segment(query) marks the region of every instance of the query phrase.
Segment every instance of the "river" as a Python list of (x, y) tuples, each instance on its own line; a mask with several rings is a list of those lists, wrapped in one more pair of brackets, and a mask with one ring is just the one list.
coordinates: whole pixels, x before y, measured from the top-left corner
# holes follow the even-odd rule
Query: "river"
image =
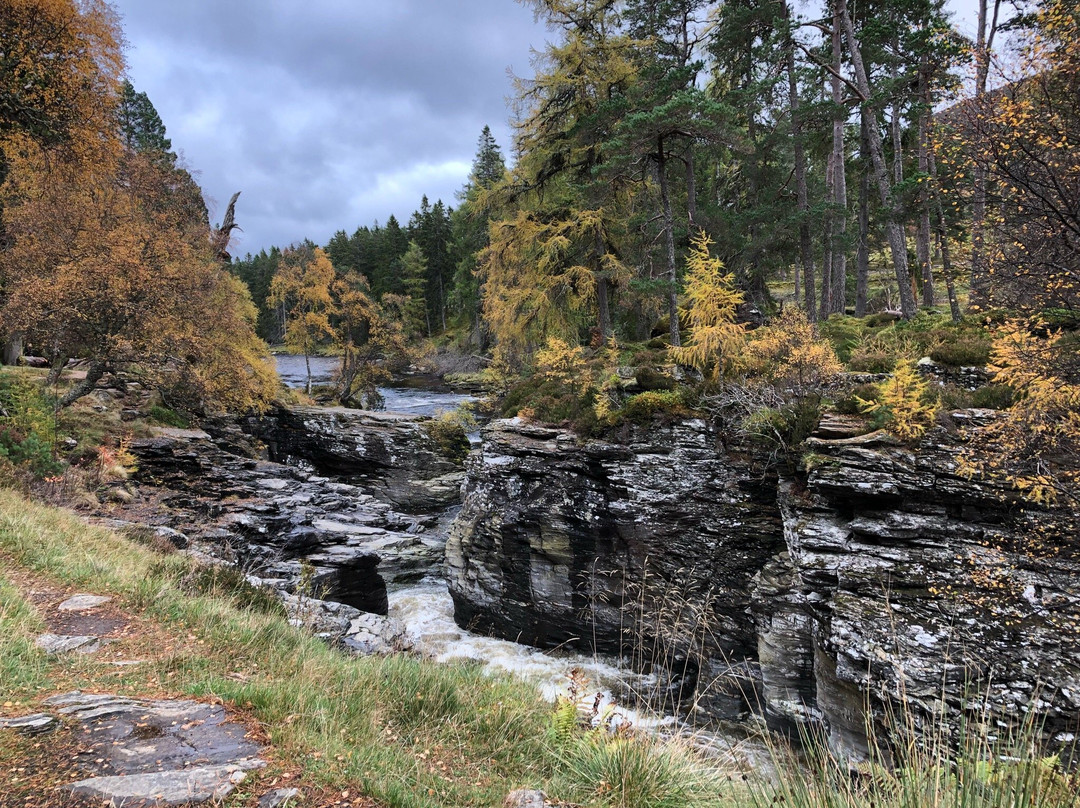
[[(580, 701), (587, 708), (595, 705), (596, 715), (607, 715), (609, 723), (628, 722), (639, 728), (675, 728), (676, 722), (672, 716), (660, 717), (633, 707), (633, 694), (648, 693), (656, 684), (652, 677), (636, 673), (616, 660), (566, 651), (549, 651), (522, 644), (472, 633), (459, 627), (454, 620), (454, 605), (440, 570), (436, 570), (417, 583), (388, 587), (389, 616), (402, 622), (417, 653), (440, 662), (472, 660), (494, 671), (507, 672), (534, 683), (548, 700), (567, 693), (571, 680), (584, 677), (589, 684)], [(411, 386), (380, 387), (386, 410), (431, 416), (453, 409), (475, 398), (446, 389), (424, 386), (436, 380), (422, 378), (406, 380)], [(762, 761), (761, 748), (747, 741), (743, 734), (698, 733), (698, 741), (721, 760), (741, 767), (751, 760)], [(303, 388), (306, 382), (306, 368), (303, 356), (277, 355), (278, 373), (288, 386)], [(310, 357), (313, 384), (327, 384), (339, 368), (339, 360), (332, 357)], [(448, 528), (457, 510), (456, 506), (441, 517), (429, 535), (445, 544)]]

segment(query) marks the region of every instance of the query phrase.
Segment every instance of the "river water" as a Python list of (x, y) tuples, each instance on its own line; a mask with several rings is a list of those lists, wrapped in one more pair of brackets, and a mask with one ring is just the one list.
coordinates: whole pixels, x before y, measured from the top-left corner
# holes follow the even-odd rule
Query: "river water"
[[(615, 660), (565, 651), (547, 651), (519, 643), (475, 634), (459, 627), (454, 620), (454, 606), (445, 581), (436, 572), (415, 584), (388, 587), (389, 615), (402, 622), (415, 649), (424, 656), (440, 662), (472, 660), (494, 671), (506, 672), (534, 683), (548, 699), (567, 694), (571, 680), (584, 678), (588, 684), (579, 695), (583, 707), (595, 707), (596, 715), (607, 715), (610, 723), (628, 722), (640, 728), (674, 727), (676, 720), (672, 716), (662, 717), (634, 709), (632, 694), (649, 692), (656, 684), (651, 677), (635, 673)], [(447, 390), (415, 386), (380, 388), (388, 411), (434, 416), (456, 408), (474, 398)], [(760, 759), (760, 750), (742, 738), (711, 733), (699, 736), (709, 751), (733, 765), (743, 766), (751, 759)], [(278, 374), (288, 386), (303, 388), (306, 382), (306, 369), (303, 356), (277, 355)], [(339, 368), (339, 360), (332, 357), (310, 357), (313, 384), (327, 384)], [(431, 532), (445, 542), (448, 527), (457, 508), (453, 508), (441, 518)]]

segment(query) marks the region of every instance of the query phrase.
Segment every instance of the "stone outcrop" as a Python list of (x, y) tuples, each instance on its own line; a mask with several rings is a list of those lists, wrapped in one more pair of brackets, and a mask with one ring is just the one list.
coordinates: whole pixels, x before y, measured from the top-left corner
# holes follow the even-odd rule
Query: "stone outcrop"
[[(1076, 557), (1078, 516), (1064, 509), (1046, 510), (1025, 504), (1005, 486), (967, 477), (956, 470), (959, 439), (939, 427), (915, 450), (882, 440), (859, 443), (811, 441), (812, 469), (804, 479), (785, 482), (780, 489), (787, 549), (762, 569), (755, 588), (754, 609), (759, 621), (759, 650), (766, 715), (777, 723), (823, 722), (836, 748), (864, 754), (866, 727), (901, 707), (914, 723), (931, 723), (941, 703), (997, 730), (1021, 722), (1029, 709), (1038, 711), (1048, 740), (1071, 745), (1080, 717), (1080, 647), (1074, 642), (1080, 621), (1080, 565)], [(993, 417), (989, 412), (957, 413), (965, 420)]]
[(369, 488), (333, 481), (307, 469), (239, 455), (237, 440), (216, 438), (202, 431), (169, 429), (129, 445), (139, 464), (134, 480), (142, 484), (138, 499), (119, 513), (135, 526), (125, 528), (180, 547), (239, 564), (244, 571), (266, 585), (287, 592), (343, 603), (362, 611), (385, 614), (387, 607), (386, 585), (419, 579), (439, 565), (443, 542), (428, 532), (436, 517), (402, 515), (370, 493)]
[(752, 698), (753, 672), (744, 662), (755, 657), (756, 633), (750, 610), (751, 579), (784, 544), (774, 476), (768, 474), (756, 453), (724, 448), (719, 434), (702, 420), (636, 432), (626, 443), (580, 442), (571, 431), (535, 426), (516, 419), (493, 422), (484, 432), (483, 447), (469, 458), (463, 509), (452, 526), (446, 552), (447, 571), (459, 625), (547, 647), (569, 643), (661, 664), (675, 674), (661, 700), (706, 692), (694, 683), (720, 681), (704, 695), (714, 715), (730, 716), (740, 713)]
[(264, 442), (271, 459), (281, 463), (306, 466), (321, 474), (360, 483), (382, 500), (405, 512), (430, 513), (457, 503), (463, 474), (461, 465), (448, 458), (426, 428), (429, 418), (388, 412), (375, 412), (336, 407), (277, 408), (264, 416), (244, 419), (241, 423), (242, 429)]
[[(571, 433), (514, 420), (489, 425), (482, 450), (469, 459), (464, 505), (446, 548), (449, 578), (460, 624), (548, 646), (573, 640), (605, 651), (624, 650), (633, 642), (667, 647), (678, 694), (709, 715), (728, 718), (744, 704), (761, 711), (774, 726), (818, 725), (826, 729), (835, 746), (857, 756), (866, 752), (866, 729), (903, 704), (917, 724), (929, 722), (939, 700), (992, 729), (1008, 726), (1033, 709), (1044, 719), (1046, 739), (1068, 746), (1080, 722), (1080, 605), (1077, 514), (1027, 506), (1005, 487), (965, 476), (956, 469), (962, 438), (939, 426), (914, 450), (879, 434), (811, 441), (808, 468), (778, 481), (762, 458), (697, 420), (635, 433), (625, 443), (579, 442)], [(996, 416), (987, 410), (953, 413), (960, 426)], [(848, 434), (832, 423), (826, 435)]]

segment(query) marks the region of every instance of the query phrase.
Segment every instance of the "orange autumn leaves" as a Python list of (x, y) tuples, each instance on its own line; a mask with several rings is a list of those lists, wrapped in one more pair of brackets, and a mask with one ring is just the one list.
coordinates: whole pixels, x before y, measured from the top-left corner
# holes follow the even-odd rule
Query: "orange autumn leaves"
[[(113, 370), (135, 366), (188, 397), (195, 407), (242, 409), (261, 406), (273, 396), (277, 382), (264, 345), (255, 337), (252, 325), (255, 312), (246, 290), (213, 258), (206, 220), (182, 201), (189, 195), (183, 172), (123, 145), (115, 112), (120, 89), (122, 33), (108, 7), (97, 3), (75, 4), (67, 0), (0, 0), (0, 29), (6, 57), (17, 61), (15, 70), (37, 82), (25, 91), (5, 79), (0, 87), (4, 99), (0, 151), (7, 169), (0, 196), (4, 240), (0, 245), (0, 322), (6, 339), (18, 335), (36, 350), (59, 362), (76, 357)], [(45, 60), (48, 67), (27, 66), (27, 60)]]

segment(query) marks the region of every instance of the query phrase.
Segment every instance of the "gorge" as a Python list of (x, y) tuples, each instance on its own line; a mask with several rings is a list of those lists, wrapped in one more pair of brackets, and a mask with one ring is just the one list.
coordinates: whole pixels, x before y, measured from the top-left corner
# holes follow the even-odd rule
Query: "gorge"
[[(645, 675), (630, 682), (601, 659), (591, 670), (609, 688), (631, 690), (660, 712), (676, 710), (699, 728), (758, 716), (778, 730), (822, 729), (835, 748), (859, 759), (867, 754), (867, 732), (900, 708), (929, 725), (944, 704), (953, 723), (972, 719), (997, 732), (1019, 724), (1034, 710), (1049, 746), (1070, 752), (1080, 723), (1080, 652), (1075, 643), (1080, 604), (1072, 585), (1080, 569), (1075, 558), (1053, 549), (1076, 532), (1077, 514), (1027, 505), (1003, 485), (962, 475), (956, 466), (964, 432), (995, 416), (987, 410), (955, 411), (913, 448), (879, 434), (842, 438), (823, 424), (800, 468), (777, 463), (767, 450), (699, 418), (636, 427), (617, 441), (584, 440), (568, 430), (516, 419), (492, 421), (463, 469), (442, 456), (418, 417), (322, 408), (278, 409), (264, 418), (207, 424), (205, 434), (176, 433), (134, 443), (141, 481), (152, 483), (169, 527), (199, 546), (240, 563), (260, 584), (345, 605), (320, 616), (319, 630), (346, 644), (361, 612), (391, 613), (391, 621), (362, 623), (357, 651), (413, 649), (437, 659), (494, 659), (541, 676), (550, 696), (572, 666), (590, 664), (590, 653), (622, 659)], [(561, 650), (553, 666), (542, 652), (484, 636)]]

